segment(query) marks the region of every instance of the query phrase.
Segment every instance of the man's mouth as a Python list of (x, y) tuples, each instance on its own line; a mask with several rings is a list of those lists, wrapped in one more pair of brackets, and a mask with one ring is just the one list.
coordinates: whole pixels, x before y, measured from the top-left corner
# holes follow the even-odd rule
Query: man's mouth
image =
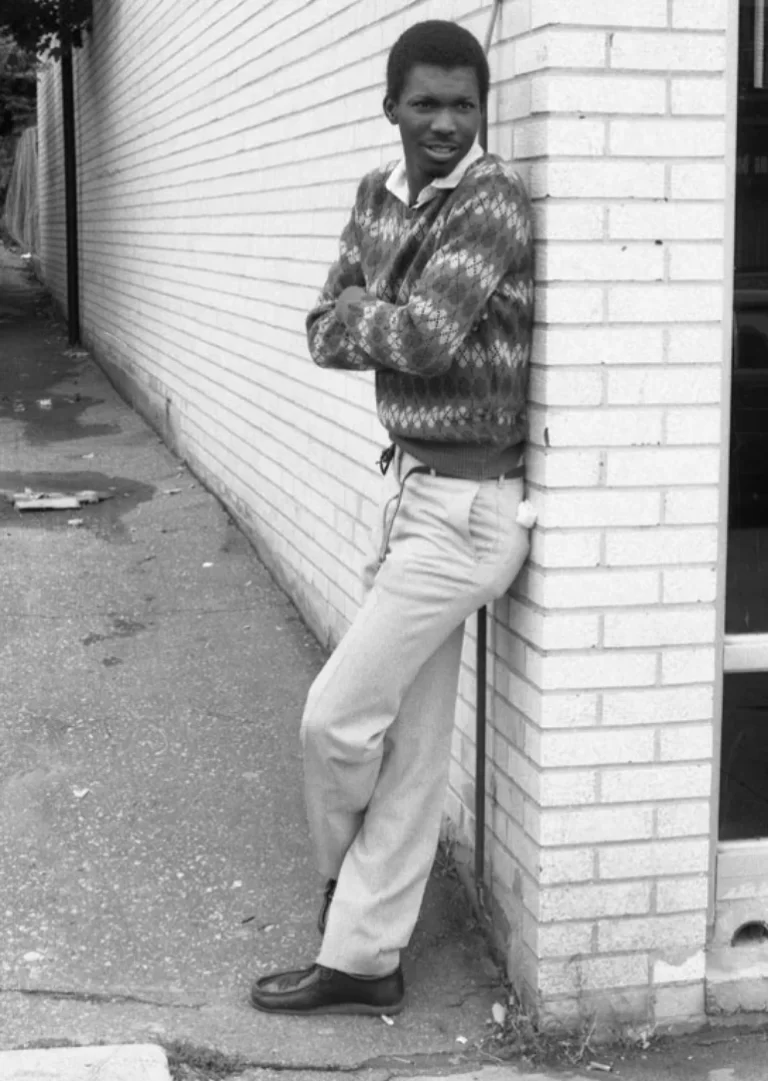
[(425, 149), (429, 155), (438, 160), (445, 160), (453, 156), (456, 152), (456, 148), (455, 144), (432, 143), (430, 144), (425, 144)]

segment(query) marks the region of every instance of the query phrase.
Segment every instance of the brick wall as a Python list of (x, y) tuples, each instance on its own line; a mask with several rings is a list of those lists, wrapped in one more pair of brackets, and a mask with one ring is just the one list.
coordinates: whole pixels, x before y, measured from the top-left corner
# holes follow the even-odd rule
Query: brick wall
[[(513, 592), (489, 612), (487, 884), (517, 988), (545, 1015), (569, 1021), (596, 1011), (606, 1022), (673, 1020), (701, 1013), (709, 872), (722, 336), (726, 0), (505, 0), (491, 56), (490, 149), (517, 160), (534, 196), (538, 239), (537, 339), (531, 389), (530, 489), (540, 515), (530, 563)], [(380, 110), (386, 52), (400, 31), (421, 17), (455, 17), (483, 39), (492, 5), (478, 0), (387, 0), (273, 0), (256, 5), (95, 0), (94, 34), (77, 60), (83, 328), (86, 340), (128, 394), (241, 520), (325, 642), (335, 641), (357, 609), (357, 566), (378, 483), (374, 464), (381, 442), (370, 375), (321, 372), (308, 360), (302, 322), (321, 284), (362, 172), (399, 155)], [(62, 301), (65, 292), (57, 80), (45, 74), (40, 94), (42, 258), (47, 280)], [(460, 690), (448, 814), (456, 838), (473, 845), (474, 627), (469, 625)]]
[(543, 1013), (564, 1019), (596, 1015), (606, 1022), (672, 1022), (702, 1015), (708, 910), (717, 621), (716, 608), (723, 336), (726, 0), (533, 0), (508, 8), (516, 36), (497, 51), (503, 80), (496, 91), (513, 133), (513, 152), (528, 178), (537, 219), (537, 338), (530, 392), (532, 413), (528, 474), (539, 517), (530, 563), (518, 584), (519, 596), (500, 606), (494, 704), (495, 732), (490, 871), (509, 926), (510, 969)]
[[(321, 372), (308, 360), (303, 318), (319, 292), (362, 173), (399, 155), (396, 133), (381, 114), (385, 56), (394, 38), (417, 17), (491, 9), (458, 0), (378, 5), (374, 19), (368, 0), (283, 0), (235, 5), (180, 0), (154, 5), (133, 0), (95, 1), (93, 33), (76, 58), (83, 338), (181, 453), (239, 515), (301, 603), (323, 641), (337, 639), (356, 609), (358, 594), (356, 567), (377, 486), (374, 464), (384, 440), (373, 410), (372, 376)], [(46, 279), (61, 300), (65, 295), (58, 72), (50, 70), (41, 85), (43, 267)]]

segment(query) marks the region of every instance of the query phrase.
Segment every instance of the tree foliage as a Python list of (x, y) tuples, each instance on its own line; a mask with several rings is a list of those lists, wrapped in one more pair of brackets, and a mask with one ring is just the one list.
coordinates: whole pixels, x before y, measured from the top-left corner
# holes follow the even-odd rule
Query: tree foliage
[(89, 28), (92, 12), (92, 0), (0, 0), (0, 32), (11, 36), (19, 47), (32, 53), (47, 52), (55, 57), (59, 55), (63, 46), (79, 47), (82, 43), (83, 33)]
[(36, 99), (36, 59), (34, 55), (20, 48), (12, 38), (0, 35), (0, 136), (17, 134), (34, 122)]
[(11, 38), (0, 34), (0, 209), (9, 183), (19, 135), (23, 130), (35, 123), (36, 103), (36, 57), (20, 48)]

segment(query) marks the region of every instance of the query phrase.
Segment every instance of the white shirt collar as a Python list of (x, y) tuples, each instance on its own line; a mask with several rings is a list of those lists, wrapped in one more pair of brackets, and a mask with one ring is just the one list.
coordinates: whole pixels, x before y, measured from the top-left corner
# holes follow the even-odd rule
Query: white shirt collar
[[(420, 206), (432, 199), (440, 189), (452, 189), (456, 188), (471, 165), (485, 154), (477, 140), (468, 152), (457, 164), (449, 175), (436, 178), (423, 188), (416, 199), (415, 206)], [(386, 182), (386, 189), (407, 206), (410, 206), (409, 191), (404, 157), (393, 168)]]

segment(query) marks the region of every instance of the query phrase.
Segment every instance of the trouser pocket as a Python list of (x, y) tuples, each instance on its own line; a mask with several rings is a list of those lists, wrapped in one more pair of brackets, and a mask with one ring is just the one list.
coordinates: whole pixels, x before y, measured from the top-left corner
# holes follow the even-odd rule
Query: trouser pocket
[(464, 545), (476, 562), (485, 562), (496, 557), (500, 547), (499, 524), (499, 486), (497, 482), (473, 482), (458, 480), (445, 481), (454, 489), (446, 491), (446, 521), (460, 536)]

